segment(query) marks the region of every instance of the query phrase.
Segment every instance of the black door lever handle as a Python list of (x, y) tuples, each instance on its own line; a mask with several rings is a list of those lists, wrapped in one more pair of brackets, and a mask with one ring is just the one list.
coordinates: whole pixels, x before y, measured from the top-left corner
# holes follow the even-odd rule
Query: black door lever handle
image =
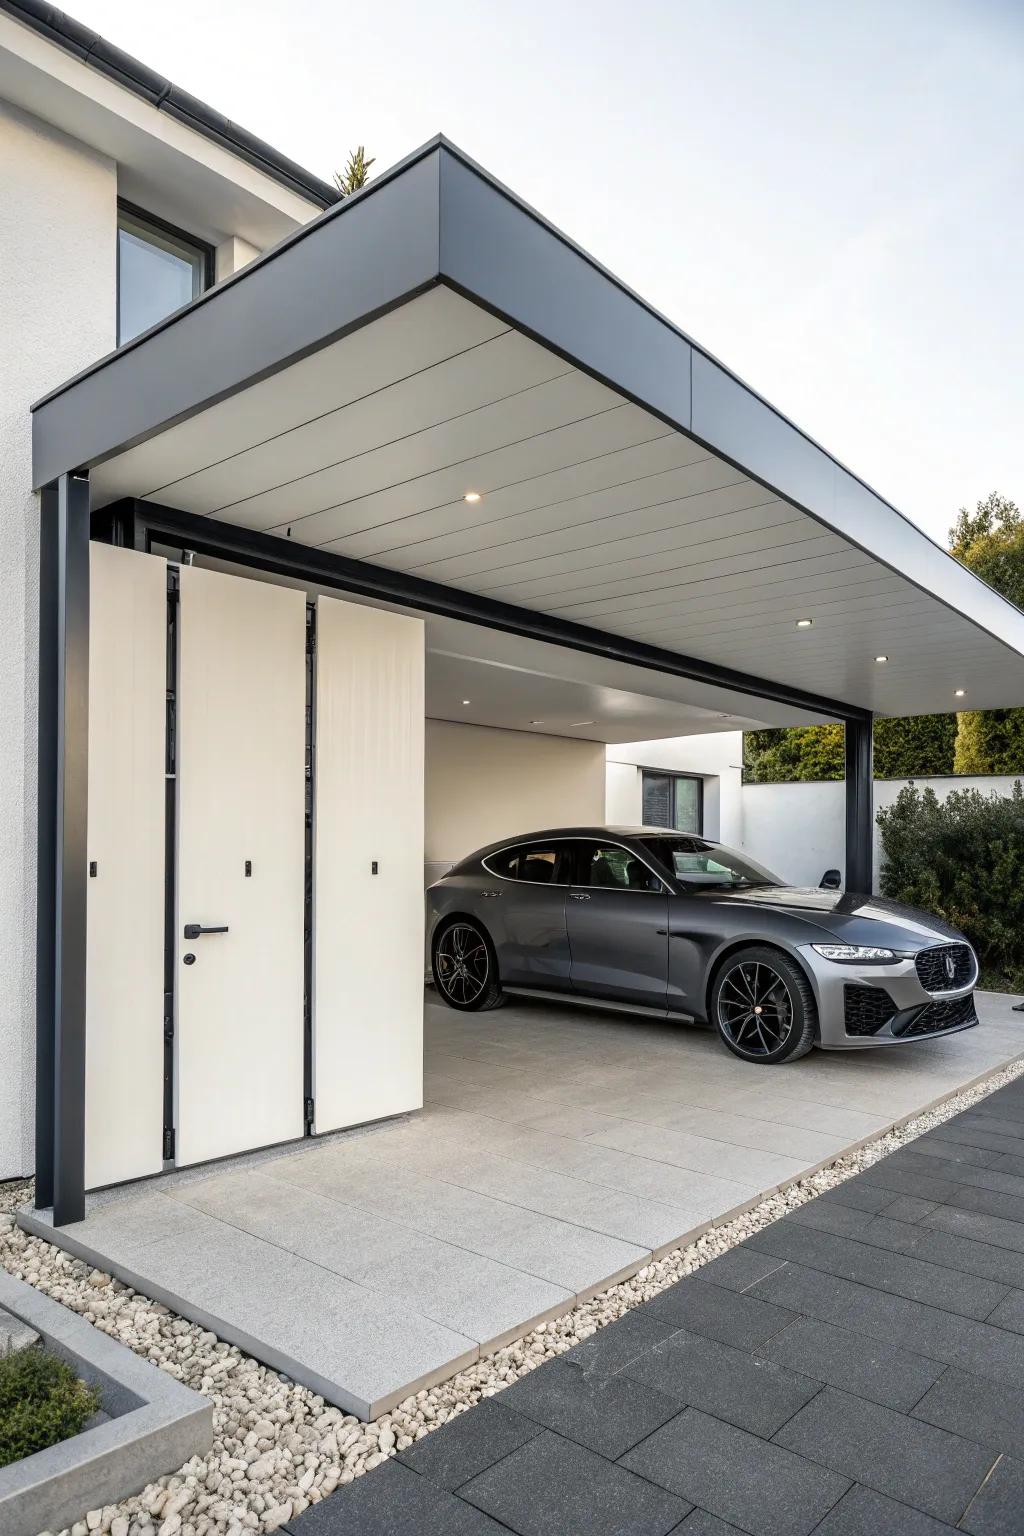
[(212, 926), (205, 926), (195, 923), (189, 923), (184, 925), (184, 938), (191, 940), (205, 934), (225, 933), (229, 931), (228, 925)]

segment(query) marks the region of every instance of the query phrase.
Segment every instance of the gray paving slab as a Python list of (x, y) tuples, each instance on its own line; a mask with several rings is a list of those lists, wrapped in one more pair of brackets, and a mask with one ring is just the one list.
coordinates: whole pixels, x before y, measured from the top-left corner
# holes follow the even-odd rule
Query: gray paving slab
[(348, 1496), (344, 1505), (338, 1500), (324, 1499), (306, 1511), (300, 1528), (296, 1521), (282, 1527), (286, 1532), (301, 1530), (302, 1536), (404, 1536), (408, 1533), (418, 1536), (500, 1536), (504, 1528), (450, 1493), (440, 1489), (402, 1464), (392, 1461), (379, 1468), (380, 1477), (360, 1479), (345, 1490)]
[(563, 1358), (574, 1363), (586, 1372), (599, 1375), (615, 1374), (654, 1345), (669, 1338), (677, 1331), (673, 1325), (660, 1322), (643, 1307), (626, 1312), (621, 1318), (597, 1330), (589, 1337), (569, 1350)]
[(781, 1220), (751, 1237), (750, 1246), (756, 1251), (874, 1287), (874, 1288), (979, 1320), (987, 1318), (1005, 1297), (1008, 1289), (999, 1283), (953, 1270), (910, 1255), (858, 1241), (857, 1237), (843, 1237)]
[(667, 1340), (654, 1345), (624, 1367), (623, 1375), (654, 1389), (682, 1405), (691, 1406), (764, 1438), (769, 1438), (819, 1391), (822, 1383), (767, 1359), (762, 1359), (714, 1340), (680, 1330)]
[[(699, 1272), (692, 1283), (687, 1278), (661, 1292), (645, 1305), (647, 1313), (658, 1320), (706, 1337), (741, 1348), (752, 1349), (780, 1331), (792, 1321), (795, 1314), (781, 1306), (771, 1304), (760, 1295), (736, 1293), (700, 1279)], [(758, 1282), (758, 1291), (777, 1277), (773, 1273), (764, 1281)]]
[(516, 1333), (528, 1315), (539, 1321), (561, 1312), (573, 1299), (572, 1291), (458, 1246), (420, 1234), (336, 1199), (327, 1199), (252, 1171), (186, 1185), (174, 1196), (212, 1217), (355, 1281), (401, 1308), (424, 1315), (487, 1347)]
[(642, 1536), (668, 1536), (692, 1507), (690, 1501), (547, 1430), (467, 1484), (460, 1491), (460, 1496), (497, 1519), (520, 1536)]
[(955, 1526), (991, 1471), (995, 1459), (991, 1449), (831, 1387), (827, 1387), (778, 1431), (773, 1441), (856, 1481)]
[(866, 1487), (854, 1485), (816, 1529), (815, 1536), (948, 1536), (954, 1527)]
[(623, 1458), (622, 1465), (755, 1536), (807, 1536), (851, 1485), (848, 1478), (692, 1408), (688, 1408)]
[(398, 1460), (441, 1489), (455, 1490), (541, 1433), (542, 1425), (516, 1413), (494, 1398), (481, 1400), (472, 1411), (462, 1413), (399, 1454)]
[(927, 1226), (909, 1224), (893, 1218), (890, 1206), (879, 1216), (873, 1218), (855, 1235), (859, 1241), (913, 1255), (964, 1274), (980, 1276), (1011, 1288), (1024, 1289), (1024, 1254), (978, 1240)]
[(501, 1394), (504, 1406), (613, 1461), (678, 1413), (680, 1405), (677, 1395), (667, 1395), (649, 1382), (631, 1375), (629, 1365), (622, 1373), (597, 1374), (568, 1359), (549, 1360), (514, 1383)]
[(813, 1379), (902, 1412), (909, 1412), (948, 1369), (944, 1364), (813, 1319), (800, 1317), (757, 1348), (756, 1353)]
[(1024, 1461), (1018, 1458), (1003, 1457), (999, 1461), (961, 1520), (959, 1528), (973, 1536), (1019, 1536), (1022, 1526), (1022, 1511), (1024, 1507)]
[(1024, 1457), (1024, 1382), (1011, 1385), (972, 1375), (950, 1366), (912, 1409), (913, 1416), (966, 1438), (987, 1445), (995, 1451)]

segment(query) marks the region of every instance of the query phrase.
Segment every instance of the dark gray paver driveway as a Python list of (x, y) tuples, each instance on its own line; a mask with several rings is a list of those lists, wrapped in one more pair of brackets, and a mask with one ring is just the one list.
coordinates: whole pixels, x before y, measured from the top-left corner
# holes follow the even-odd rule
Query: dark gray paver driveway
[(936, 1536), (954, 1530), (977, 1536), (1024, 1536), (1024, 1085), (1022, 1079), (768, 1228), (570, 1351), (459, 1417), (287, 1525), (296, 1536), (454, 1536), (511, 1531), (520, 1536), (811, 1536)]

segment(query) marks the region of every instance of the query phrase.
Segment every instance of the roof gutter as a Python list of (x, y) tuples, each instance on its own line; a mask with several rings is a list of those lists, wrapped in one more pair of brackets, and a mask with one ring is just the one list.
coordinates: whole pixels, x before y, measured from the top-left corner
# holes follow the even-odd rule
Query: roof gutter
[(245, 130), (63, 12), (38, 0), (0, 0), (0, 10), (147, 102), (243, 160), (295, 194), (323, 209), (342, 200), (337, 188), (317, 177), (262, 140)]

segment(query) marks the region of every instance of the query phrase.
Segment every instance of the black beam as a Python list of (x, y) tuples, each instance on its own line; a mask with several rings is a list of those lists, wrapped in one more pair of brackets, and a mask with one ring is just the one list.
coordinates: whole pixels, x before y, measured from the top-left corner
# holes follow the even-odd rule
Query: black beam
[(44, 489), (42, 502), (40, 623), (38, 914), (37, 959), (37, 1170), (43, 1170), (36, 1203), (50, 1196), (55, 1226), (84, 1218), (85, 1061), (89, 636), (89, 484), (85, 475), (66, 475)]
[(292, 541), (149, 502), (115, 503), (111, 515), (127, 516), (127, 505), (133, 507), (138, 547), (148, 547), (155, 541), (176, 545), (213, 558), (226, 559), (253, 568), (373, 598), (589, 653), (603, 658), (729, 690), (834, 719), (868, 721), (870, 712), (849, 704), (559, 618)]
[(847, 721), (845, 727), (846, 795), (846, 863), (845, 886), (848, 891), (871, 894), (873, 885), (873, 735), (872, 722), (869, 716), (865, 721)]

